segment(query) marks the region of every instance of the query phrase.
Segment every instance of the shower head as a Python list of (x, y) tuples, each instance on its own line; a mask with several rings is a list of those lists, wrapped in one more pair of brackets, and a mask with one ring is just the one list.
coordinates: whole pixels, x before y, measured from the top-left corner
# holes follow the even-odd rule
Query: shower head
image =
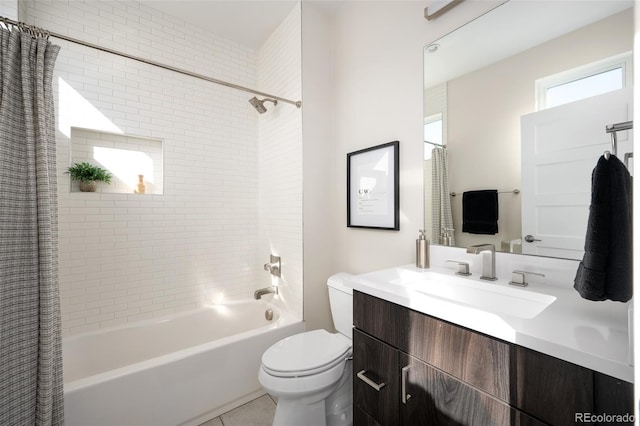
[(267, 110), (264, 105), (264, 102), (271, 102), (275, 105), (274, 106), (278, 104), (278, 101), (274, 99), (264, 98), (266, 99), (260, 100), (255, 96), (249, 100), (250, 104), (261, 114), (265, 113)]

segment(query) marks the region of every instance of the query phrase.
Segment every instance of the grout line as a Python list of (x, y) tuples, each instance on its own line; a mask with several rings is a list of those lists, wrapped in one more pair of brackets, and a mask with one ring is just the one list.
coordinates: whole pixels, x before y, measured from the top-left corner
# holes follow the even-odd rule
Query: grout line
[(275, 405), (277, 406), (277, 402), (275, 400), (271, 395), (267, 393), (266, 395), (269, 397), (274, 404)]
[(270, 394), (266, 393), (265, 394), (245, 403), (224, 413), (223, 413), (217, 417), (209, 420), (207, 422), (217, 419), (219, 419), (222, 425), (223, 426), (225, 426), (225, 421), (224, 423), (223, 417), (224, 415), (229, 413), (230, 412), (241, 408), (248, 405), (265, 396), (267, 396), (275, 406), (278, 406), (276, 402)]

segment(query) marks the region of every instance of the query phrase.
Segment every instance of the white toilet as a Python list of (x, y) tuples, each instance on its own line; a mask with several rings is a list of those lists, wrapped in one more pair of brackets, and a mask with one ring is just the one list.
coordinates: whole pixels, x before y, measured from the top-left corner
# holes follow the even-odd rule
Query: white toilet
[(343, 280), (350, 274), (340, 273), (329, 278), (327, 282), (332, 316), (338, 333), (333, 334), (323, 330), (316, 330), (297, 334), (281, 340), (266, 350), (262, 357), (262, 363), (259, 373), (259, 381), (268, 393), (278, 398), (273, 426), (347, 426), (352, 424), (352, 364), (350, 360), (352, 352), (352, 289), (345, 286)]

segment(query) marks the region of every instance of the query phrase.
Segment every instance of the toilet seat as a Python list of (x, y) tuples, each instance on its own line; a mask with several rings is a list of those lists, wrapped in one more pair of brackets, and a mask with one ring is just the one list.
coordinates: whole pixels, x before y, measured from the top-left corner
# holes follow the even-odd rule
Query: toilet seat
[(303, 377), (321, 373), (330, 369), (343, 362), (350, 354), (352, 344), (351, 340), (339, 333), (332, 334), (324, 330), (316, 330), (302, 333), (283, 339), (272, 346), (262, 355), (262, 367), (267, 374), (277, 377)]

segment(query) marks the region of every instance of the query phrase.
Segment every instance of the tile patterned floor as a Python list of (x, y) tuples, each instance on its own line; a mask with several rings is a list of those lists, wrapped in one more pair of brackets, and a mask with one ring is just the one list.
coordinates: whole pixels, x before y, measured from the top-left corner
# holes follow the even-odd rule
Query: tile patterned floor
[(264, 395), (258, 398), (206, 422), (199, 426), (271, 426), (275, 412), (276, 404), (272, 398), (268, 395)]

